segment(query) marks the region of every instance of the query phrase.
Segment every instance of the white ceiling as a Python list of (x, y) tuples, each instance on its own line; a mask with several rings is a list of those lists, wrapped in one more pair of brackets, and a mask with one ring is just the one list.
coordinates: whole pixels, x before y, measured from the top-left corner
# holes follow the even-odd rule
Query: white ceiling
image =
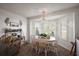
[(28, 17), (39, 15), (42, 14), (38, 11), (41, 9), (45, 8), (48, 12), (52, 12), (63, 9), (68, 8), (73, 6), (77, 6), (79, 4), (75, 3), (74, 4), (72, 3), (1, 3), (0, 6), (0, 8), (4, 9), (11, 12), (18, 14), (23, 16)]

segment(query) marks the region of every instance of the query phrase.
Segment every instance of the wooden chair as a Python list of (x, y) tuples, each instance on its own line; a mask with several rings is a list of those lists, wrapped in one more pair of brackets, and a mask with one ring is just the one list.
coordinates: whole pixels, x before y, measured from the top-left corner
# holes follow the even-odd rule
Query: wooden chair
[(55, 39), (54, 41), (50, 42), (52, 41), (48, 42), (48, 51), (52, 51), (52, 52), (56, 53), (57, 57), (58, 55), (58, 53), (57, 42)]
[(75, 56), (76, 54), (75, 50), (76, 52), (76, 42), (71, 42), (72, 45), (70, 53), (71, 56)]
[(33, 52), (35, 50), (36, 55), (37, 54), (38, 48), (39, 43), (37, 41), (33, 40), (31, 45)]
[(38, 55), (42, 52), (46, 53), (45, 54), (46, 57), (47, 55), (47, 43), (43, 42), (39, 42), (38, 49)]

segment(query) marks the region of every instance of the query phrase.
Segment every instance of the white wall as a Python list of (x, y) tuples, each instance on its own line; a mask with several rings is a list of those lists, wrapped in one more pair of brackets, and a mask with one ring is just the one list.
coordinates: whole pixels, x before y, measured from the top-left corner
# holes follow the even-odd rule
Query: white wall
[(27, 32), (27, 26), (26, 22), (27, 22), (26, 18), (21, 16), (14, 13), (12, 13), (2, 9), (0, 9), (0, 36), (2, 36), (3, 35), (5, 26), (5, 22), (4, 22), (7, 16), (8, 17), (9, 17), (11, 21), (19, 22), (17, 21), (21, 20), (23, 24), (22, 25), (22, 29), (25, 36), (26, 41), (27, 39), (27, 34), (26, 36)]
[(31, 20), (27, 19), (27, 41), (30, 42), (30, 21)]
[(75, 33), (76, 37), (79, 37), (79, 12), (75, 12)]
[(79, 55), (79, 12), (75, 12), (75, 35), (77, 40), (76, 41), (77, 45), (76, 50), (78, 57)]

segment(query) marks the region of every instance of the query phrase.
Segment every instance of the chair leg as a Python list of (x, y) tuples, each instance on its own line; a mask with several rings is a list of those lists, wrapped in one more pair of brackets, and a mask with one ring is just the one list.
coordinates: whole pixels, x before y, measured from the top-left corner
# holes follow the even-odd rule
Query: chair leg
[(35, 53), (36, 51), (36, 55), (38, 50), (36, 47), (35, 51), (36, 49)]
[(58, 50), (59, 49), (55, 48), (55, 52), (58, 57)]
[(45, 56), (47, 56), (47, 49), (45, 49)]
[(39, 48), (37, 53), (39, 56), (40, 50)]

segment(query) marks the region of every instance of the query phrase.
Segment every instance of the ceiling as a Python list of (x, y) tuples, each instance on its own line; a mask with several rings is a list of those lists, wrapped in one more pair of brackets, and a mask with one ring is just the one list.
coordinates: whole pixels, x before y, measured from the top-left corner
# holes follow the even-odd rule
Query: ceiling
[(7, 11), (15, 13), (25, 17), (29, 17), (39, 15), (41, 14), (40, 11), (41, 10), (44, 8), (45, 9), (49, 12), (48, 13), (56, 11), (63, 9), (65, 9), (73, 6), (77, 6), (79, 4), (75, 3), (0, 3), (0, 8), (7, 10)]

